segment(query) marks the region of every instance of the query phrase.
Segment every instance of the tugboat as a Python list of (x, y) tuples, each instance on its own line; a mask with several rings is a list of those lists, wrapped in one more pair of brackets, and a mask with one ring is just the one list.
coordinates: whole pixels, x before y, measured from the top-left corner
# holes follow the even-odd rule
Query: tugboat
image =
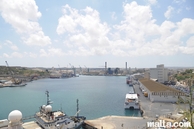
[(49, 93), (50, 92), (46, 91), (47, 99), (47, 104), (40, 107), (40, 111), (35, 114), (35, 118), (37, 123), (44, 129), (77, 129), (81, 128), (81, 126), (86, 118), (82, 116), (78, 116), (79, 108), (77, 107), (78, 112), (77, 113), (76, 112), (77, 116), (71, 117), (68, 116), (61, 111), (60, 110), (56, 111), (52, 111), (51, 101), (49, 99)]

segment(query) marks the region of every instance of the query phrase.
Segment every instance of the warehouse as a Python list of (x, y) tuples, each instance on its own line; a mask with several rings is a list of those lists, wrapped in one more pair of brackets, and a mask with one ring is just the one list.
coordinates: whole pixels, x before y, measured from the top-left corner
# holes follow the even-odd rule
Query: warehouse
[(177, 102), (180, 97), (184, 97), (185, 95), (184, 93), (170, 87), (164, 85), (158, 82), (153, 81), (147, 78), (144, 78), (139, 80), (140, 84), (140, 88), (147, 92), (148, 94), (148, 99), (149, 97), (150, 101), (155, 102)]

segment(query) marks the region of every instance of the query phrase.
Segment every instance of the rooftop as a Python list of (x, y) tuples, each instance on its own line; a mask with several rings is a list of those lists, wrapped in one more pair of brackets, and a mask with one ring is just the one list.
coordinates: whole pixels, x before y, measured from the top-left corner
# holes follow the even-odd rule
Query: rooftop
[(143, 79), (139, 79), (139, 80), (149, 91), (154, 92), (164, 91), (175, 92), (179, 92), (177, 93), (181, 92), (173, 88), (169, 87), (157, 82), (151, 80), (146, 78), (141, 78)]

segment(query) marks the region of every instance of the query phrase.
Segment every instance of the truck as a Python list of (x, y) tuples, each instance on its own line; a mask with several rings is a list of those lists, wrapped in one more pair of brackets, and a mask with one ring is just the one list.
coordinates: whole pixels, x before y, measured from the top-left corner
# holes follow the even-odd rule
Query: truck
[(147, 97), (148, 97), (148, 93), (146, 92), (144, 92), (144, 96)]

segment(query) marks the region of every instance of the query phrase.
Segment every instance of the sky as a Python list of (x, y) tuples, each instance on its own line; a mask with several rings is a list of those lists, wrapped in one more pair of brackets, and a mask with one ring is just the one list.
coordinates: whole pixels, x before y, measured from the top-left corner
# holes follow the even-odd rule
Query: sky
[(194, 0), (135, 0), (137, 1), (128, 0), (54, 0), (0, 0), (0, 65), (5, 65), (6, 60), (10, 66), (39, 67), (88, 67), (103, 68), (106, 61), (109, 67), (118, 67), (125, 68), (125, 62), (129, 63), (127, 67), (135, 68), (152, 68), (159, 64), (163, 64), (167, 67), (194, 67)]

